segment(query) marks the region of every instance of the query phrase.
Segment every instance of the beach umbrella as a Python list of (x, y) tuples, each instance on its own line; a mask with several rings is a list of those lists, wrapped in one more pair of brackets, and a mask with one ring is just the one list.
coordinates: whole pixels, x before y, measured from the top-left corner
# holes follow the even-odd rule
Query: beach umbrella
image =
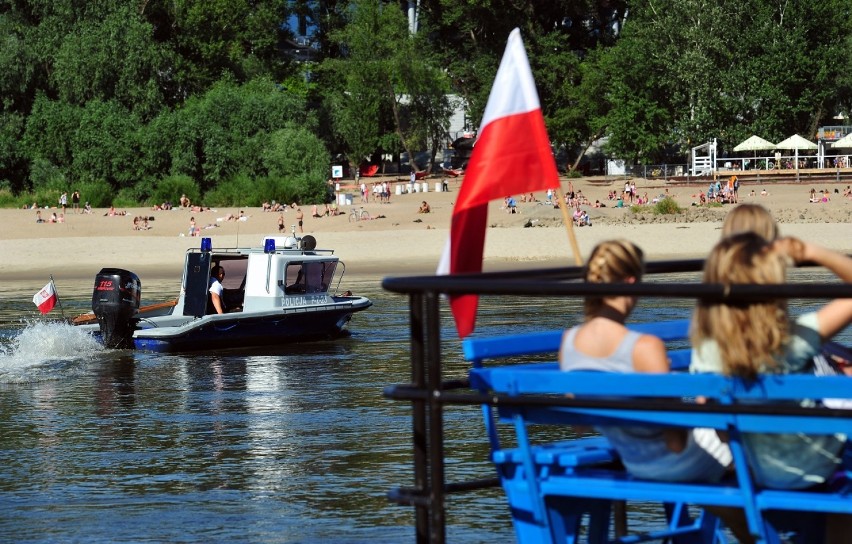
[(831, 146), (833, 148), (852, 148), (852, 133), (851, 133), (838, 140), (832, 143)]
[(798, 153), (800, 149), (807, 150), (814, 150), (818, 149), (818, 145), (796, 134), (777, 144), (775, 149), (794, 150), (795, 156), (795, 162), (796, 168), (798, 171)]
[(733, 148), (733, 152), (753, 151), (753, 156), (756, 160), (757, 151), (764, 150), (774, 150), (776, 145), (756, 135), (751, 136)]
[(773, 150), (777, 147), (772, 143), (756, 135), (753, 135), (733, 148), (733, 151), (737, 152), (746, 151)]

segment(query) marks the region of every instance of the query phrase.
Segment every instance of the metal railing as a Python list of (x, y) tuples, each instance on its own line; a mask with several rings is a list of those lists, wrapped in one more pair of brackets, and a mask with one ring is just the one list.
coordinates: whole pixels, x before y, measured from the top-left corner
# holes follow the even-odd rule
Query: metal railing
[[(724, 285), (691, 283), (589, 284), (577, 281), (584, 275), (581, 266), (545, 269), (463, 275), (384, 278), (382, 288), (409, 297), (411, 383), (386, 387), (384, 394), (389, 399), (412, 402), (414, 482), (412, 486), (393, 489), (388, 494), (389, 500), (415, 507), (416, 539), (418, 543), (440, 544), (446, 542), (446, 494), (496, 486), (496, 479), (446, 483), (444, 459), (444, 405), (481, 403), (489, 400), (480, 396), (452, 394), (447, 391), (469, 388), (466, 380), (444, 380), (441, 347), (440, 301), (443, 295), (471, 294), (528, 297), (532, 296), (573, 297), (615, 295), (745, 301), (772, 298), (807, 298), (828, 299), (852, 297), (852, 284), (842, 284)], [(646, 274), (701, 271), (703, 260), (673, 260), (646, 263)]]

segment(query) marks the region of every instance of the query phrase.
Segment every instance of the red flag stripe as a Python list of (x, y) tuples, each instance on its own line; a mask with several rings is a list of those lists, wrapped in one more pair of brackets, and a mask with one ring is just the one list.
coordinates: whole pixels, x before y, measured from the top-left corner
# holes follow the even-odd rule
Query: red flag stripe
[[(489, 98), (479, 136), (470, 159), (453, 213), (450, 236), (438, 269), (439, 274), (481, 272), (487, 220), (487, 206), (489, 201), (512, 195), (559, 187), (558, 176), (531, 72), (519, 31), (515, 29), (511, 34)], [(478, 297), (473, 295), (451, 297), (450, 301), (459, 336), (465, 337), (474, 331)]]

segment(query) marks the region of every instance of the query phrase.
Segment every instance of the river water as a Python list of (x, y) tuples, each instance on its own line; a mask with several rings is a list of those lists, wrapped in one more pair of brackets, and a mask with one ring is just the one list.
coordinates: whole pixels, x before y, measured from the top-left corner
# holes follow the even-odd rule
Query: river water
[[(382, 291), (379, 278), (349, 280), (343, 287), (373, 299), (374, 307), (353, 317), (351, 338), (251, 351), (166, 355), (104, 349), (74, 327), (41, 321), (30, 298), (43, 282), (10, 282), (0, 286), (0, 505), (0, 535), (7, 542), (112, 542), (393, 543), (414, 541), (413, 509), (390, 504), (385, 497), (390, 488), (412, 484), (410, 406), (382, 398), (384, 386), (409, 381), (408, 298)], [(501, 490), (495, 489), (450, 497), (448, 507), (448, 541), (476, 543), (513, 541), (513, 534)], [(539, 330), (574, 325), (582, 310), (577, 302), (484, 298), (477, 327), (484, 334)], [(449, 407), (446, 417), (448, 481), (492, 477), (479, 408)], [(58, 283), (64, 314), (71, 317), (90, 308), (91, 282)], [(688, 302), (643, 301), (634, 317), (639, 321), (688, 317)], [(466, 373), (450, 318), (444, 314), (442, 338), (448, 378)], [(142, 280), (143, 305), (175, 296), (175, 283)]]

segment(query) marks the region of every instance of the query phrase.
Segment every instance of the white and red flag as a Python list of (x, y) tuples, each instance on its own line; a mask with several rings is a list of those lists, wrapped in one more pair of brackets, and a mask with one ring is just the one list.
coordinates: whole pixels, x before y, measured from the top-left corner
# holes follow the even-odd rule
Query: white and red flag
[(57, 302), (57, 297), (52, 280), (42, 289), (34, 295), (33, 300), (34, 303), (42, 314), (46, 314), (53, 309)]
[[(536, 88), (519, 30), (515, 28), (511, 33), (488, 100), (478, 135), (453, 212), (449, 239), (438, 267), (438, 274), (481, 273), (487, 220), (487, 209), (489, 201), (513, 195), (559, 188), (558, 173), (547, 134)], [(474, 331), (478, 299), (476, 295), (451, 296), (450, 303), (459, 336), (463, 338)]]

